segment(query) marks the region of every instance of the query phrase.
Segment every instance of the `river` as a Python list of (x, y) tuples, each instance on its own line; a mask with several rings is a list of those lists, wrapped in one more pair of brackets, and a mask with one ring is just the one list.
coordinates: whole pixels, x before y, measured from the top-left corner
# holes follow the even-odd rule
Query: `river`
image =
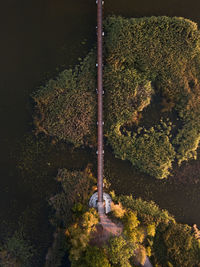
[[(36, 160), (33, 165), (37, 172), (32, 174), (28, 177), (23, 177), (16, 166), (20, 157), (21, 146), (25, 141), (25, 136), (29, 136), (32, 130), (32, 108), (29, 94), (47, 79), (54, 76), (62, 69), (76, 64), (92, 47), (95, 42), (96, 10), (95, 0), (27, 0), (8, 0), (1, 2), (0, 15), (1, 38), (0, 47), (0, 56), (1, 60), (0, 69), (1, 76), (0, 83), (0, 119), (1, 123), (0, 142), (1, 149), (0, 154), (0, 227), (1, 237), (6, 236), (7, 232), (12, 233), (18, 226), (19, 217), (31, 218), (34, 230), (31, 239), (36, 238), (38, 229), (44, 232), (40, 245), (44, 252), (51, 241), (48, 234), (53, 230), (48, 223), (49, 213), (47, 199), (57, 191), (58, 187), (53, 178), (59, 167), (76, 168), (83, 168), (91, 161), (95, 167), (94, 152), (81, 149), (75, 151), (69, 146), (58, 145), (55, 149), (49, 148), (51, 153), (42, 159), (42, 163)], [(106, 174), (111, 181), (116, 192), (130, 194), (150, 200), (154, 200), (160, 207), (168, 209), (180, 222), (200, 225), (200, 188), (199, 184), (174, 183), (172, 179), (165, 181), (156, 181), (150, 177), (141, 174), (128, 163), (115, 158), (108, 147), (105, 152), (105, 160)], [(200, 25), (199, 11), (200, 7), (200, 2), (195, 0), (170, 0), (166, 1), (154, 0), (104, 0), (104, 16), (112, 14), (128, 17), (136, 17), (157, 15), (180, 16), (192, 19)], [(185, 164), (184, 168), (178, 170), (176, 174), (181, 176), (183, 171), (194, 176), (199, 176), (200, 160), (191, 163), (192, 169)], [(42, 175), (38, 175), (44, 168), (48, 170)], [(30, 222), (25, 225), (28, 230)]]

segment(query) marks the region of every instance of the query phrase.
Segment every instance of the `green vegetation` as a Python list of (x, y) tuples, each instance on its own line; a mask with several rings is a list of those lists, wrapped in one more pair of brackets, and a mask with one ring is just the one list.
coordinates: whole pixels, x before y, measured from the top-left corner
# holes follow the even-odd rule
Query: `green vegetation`
[(79, 223), (75, 223), (67, 229), (67, 233), (66, 231), (67, 236), (70, 236), (71, 247), (70, 252), (70, 261), (72, 262), (72, 266), (79, 266), (81, 265), (83, 253), (85, 252), (89, 243), (91, 236), (91, 234), (95, 231), (95, 227), (99, 221), (97, 211), (94, 209), (90, 209), (90, 210), (84, 213), (82, 218), (81, 218)]
[(82, 172), (78, 171), (69, 171), (66, 169), (60, 169), (56, 179), (61, 183), (63, 191), (59, 193), (50, 199), (50, 204), (56, 211), (56, 220), (51, 222), (58, 227), (64, 223), (65, 226), (69, 224), (72, 220), (72, 215), (74, 214), (78, 216), (82, 215), (88, 205), (89, 199), (93, 192), (95, 188), (96, 180), (92, 175), (89, 166)]
[(44, 86), (40, 87), (38, 91), (34, 93), (33, 98), (36, 103), (36, 108), (39, 114), (36, 112), (34, 119), (35, 124), (37, 128), (37, 132), (43, 132), (49, 135), (72, 143), (77, 146), (84, 144), (88, 144), (89, 141), (95, 142), (95, 138), (94, 134), (95, 130), (94, 122), (95, 120), (96, 102), (95, 98), (96, 94), (95, 83), (96, 83), (95, 62), (95, 52), (90, 52), (88, 56), (84, 60), (80, 66), (78, 66), (74, 69), (65, 70), (58, 76), (56, 80), (51, 80)]
[(32, 265), (32, 259), (35, 251), (34, 250), (29, 241), (25, 240), (22, 233), (20, 231), (16, 231), (13, 235), (4, 242), (4, 244), (0, 246), (0, 266), (9, 267), (28, 267)]
[[(123, 233), (119, 236), (112, 236), (104, 243), (99, 242), (98, 235), (101, 235), (101, 228), (99, 224), (99, 218), (96, 210), (87, 208), (89, 197), (94, 189), (94, 179), (88, 167), (84, 172), (78, 172), (63, 170), (59, 171), (58, 177), (62, 177), (60, 180), (63, 188), (63, 192), (69, 192), (68, 190), (75, 188), (79, 189), (76, 201), (71, 190), (72, 196), (70, 215), (66, 216), (62, 210), (61, 205), (53, 204), (55, 211), (55, 215), (54, 222), (59, 221), (59, 226), (65, 238), (65, 242), (59, 250), (68, 251), (70, 260), (73, 267), (90, 267), (94, 266), (99, 267), (103, 266), (107, 267), (122, 266), (137, 266), (145, 262), (147, 255), (154, 266), (159, 267), (179, 266), (188, 267), (198, 267), (200, 260), (200, 241), (195, 239), (195, 235), (190, 226), (177, 223), (173, 217), (166, 210), (162, 210), (153, 202), (148, 202), (141, 199), (135, 199), (131, 196), (121, 196), (117, 197), (113, 192), (110, 192), (114, 201), (112, 204), (112, 212), (108, 215), (114, 223), (123, 225)], [(56, 195), (57, 200), (60, 199), (59, 203), (62, 203), (62, 207), (67, 207), (66, 203), (69, 203), (69, 199), (62, 197), (62, 193)], [(86, 180), (86, 176), (91, 183), (86, 191), (90, 193), (86, 198), (85, 190), (82, 188)], [(69, 185), (68, 189), (65, 188), (68, 183)]]
[[(143, 171), (157, 178), (164, 178), (168, 176), (173, 161), (177, 158), (179, 165), (182, 161), (196, 156), (196, 150), (199, 144), (200, 130), (198, 121), (200, 117), (199, 108), (199, 82), (200, 74), (199, 70), (200, 54), (200, 41), (199, 32), (196, 24), (186, 19), (180, 18), (156, 17), (136, 19), (127, 19), (112, 17), (107, 20), (105, 25), (107, 34), (105, 42), (107, 54), (105, 68), (105, 91), (107, 92), (106, 103), (107, 132), (108, 140), (114, 149), (114, 151), (120, 158), (129, 159), (132, 163)], [(162, 109), (160, 109), (161, 116), (166, 117), (172, 117), (166, 126), (167, 120), (157, 122), (160, 114), (154, 120), (149, 122), (147, 130), (140, 119), (146, 106), (153, 100), (152, 95), (153, 93), (162, 97)], [(174, 117), (173, 112), (177, 114), (176, 116), (180, 121), (178, 127)], [(142, 130), (138, 133), (141, 126)], [(172, 134), (173, 127), (175, 129)]]
[[(175, 153), (174, 149), (170, 141), (169, 137), (171, 126), (167, 126), (166, 129), (160, 130), (152, 127), (148, 130), (140, 128), (138, 128), (138, 131), (131, 136), (131, 132), (127, 131), (122, 134), (120, 130), (121, 125), (116, 125), (113, 129), (109, 134), (109, 142), (111, 142), (116, 155), (123, 159), (127, 159), (131, 161), (133, 165), (135, 165), (142, 170), (147, 173), (153, 176), (161, 179), (167, 177), (169, 174), (169, 168), (171, 168)], [(139, 133), (141, 129), (144, 133)]]
[[(200, 63), (200, 35), (196, 24), (190, 20), (181, 18), (157, 17), (130, 19), (119, 17), (109, 17), (105, 22), (104, 78), (105, 98), (105, 134), (117, 157), (130, 160), (134, 166), (156, 178), (162, 179), (167, 177), (174, 161), (179, 164), (183, 161), (195, 158), (200, 138), (200, 73), (199, 69)], [(37, 105), (38, 115), (34, 118), (37, 131), (42, 131), (49, 135), (71, 142), (76, 146), (84, 144), (95, 144), (95, 117), (96, 112), (95, 81), (96, 77), (95, 62), (96, 55), (92, 51), (80, 65), (73, 70), (64, 70), (56, 80), (51, 80), (34, 95), (34, 99)], [(160, 97), (160, 103), (156, 98)]]
[(145, 228), (147, 237), (146, 240), (146, 252), (150, 257), (153, 266), (160, 267), (169, 267), (174, 266), (193, 267), (200, 266), (200, 240), (196, 240), (193, 232), (191, 227), (187, 225), (177, 223), (173, 217), (165, 210), (161, 210), (155, 203), (143, 201), (142, 199), (135, 199), (131, 196), (121, 196), (116, 199), (122, 203), (124, 207), (135, 211), (139, 220)]

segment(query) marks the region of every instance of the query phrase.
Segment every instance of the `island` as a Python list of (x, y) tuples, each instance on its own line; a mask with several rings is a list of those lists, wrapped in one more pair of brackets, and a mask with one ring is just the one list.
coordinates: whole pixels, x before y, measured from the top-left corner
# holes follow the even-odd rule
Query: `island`
[[(165, 17), (135, 18), (128, 19), (113, 16), (106, 19), (104, 27), (105, 31), (104, 48), (104, 103), (105, 137), (107, 142), (112, 148), (116, 156), (123, 160), (127, 159), (140, 170), (158, 179), (167, 178), (170, 174), (173, 164), (179, 165), (184, 161), (196, 158), (200, 135), (200, 111), (199, 82), (200, 72), (199, 68), (200, 58), (200, 39), (197, 24), (187, 19), (174, 17), (173, 18)], [(59, 140), (64, 140), (78, 146), (96, 146), (96, 140), (96, 60), (96, 50), (95, 48), (73, 69), (69, 69), (62, 71), (56, 79), (48, 81), (46, 85), (41, 87), (33, 96), (36, 106), (35, 120), (36, 132), (42, 132)]]
[(148, 202), (130, 195), (115, 195), (114, 191), (110, 191), (110, 186), (108, 181), (104, 181), (104, 190), (112, 196), (111, 212), (107, 214), (108, 219), (107, 224), (111, 221), (117, 226), (118, 232), (113, 230), (103, 229), (99, 221), (99, 216), (97, 210), (88, 206), (89, 200), (91, 196), (96, 190), (96, 181), (89, 166), (83, 171), (71, 171), (64, 169), (58, 170), (57, 180), (62, 184), (62, 191), (50, 199), (50, 203), (55, 211), (52, 221), (57, 230), (56, 239), (53, 246), (50, 251), (49, 257), (46, 266), (60, 266), (63, 256), (68, 252), (72, 267), (84, 266), (85, 267), (143, 266), (148, 256), (153, 266), (158, 267), (189, 266), (193, 267), (200, 266), (200, 238), (198, 238), (193, 228), (184, 224), (177, 223), (174, 217), (165, 210), (160, 209), (154, 202)]

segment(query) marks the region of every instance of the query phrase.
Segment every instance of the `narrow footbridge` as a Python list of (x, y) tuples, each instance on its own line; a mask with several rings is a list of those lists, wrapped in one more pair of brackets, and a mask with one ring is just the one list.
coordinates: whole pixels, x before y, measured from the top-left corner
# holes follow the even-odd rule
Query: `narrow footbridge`
[(97, 184), (98, 190), (98, 210), (100, 213), (104, 212), (103, 201), (103, 180), (104, 158), (103, 137), (103, 34), (103, 29), (102, 20), (103, 22), (102, 13), (103, 13), (102, 8), (103, 2), (102, 0), (98, 0), (96, 1), (97, 5), (97, 82), (98, 104), (98, 123), (97, 121), (98, 127), (98, 142), (97, 159), (98, 167), (97, 174), (98, 180)]
[[(98, 138), (97, 161), (97, 193), (94, 193), (90, 200), (90, 206), (97, 207), (100, 218), (100, 222), (103, 228), (103, 238), (105, 239), (111, 235), (117, 236), (121, 234), (123, 229), (122, 225), (117, 225), (108, 218), (105, 213), (110, 212), (109, 205), (111, 201), (112, 201), (108, 194), (103, 192), (103, 183), (104, 161), (103, 126), (104, 125), (103, 118), (103, 93), (104, 95), (103, 86), (103, 38), (104, 34), (103, 29), (103, 7), (104, 1), (100, 0), (96, 0), (97, 8), (97, 61), (96, 65), (97, 69), (97, 84), (98, 106), (98, 119), (97, 123), (98, 127)], [(147, 256), (145, 263), (142, 267), (152, 267), (152, 266)], [(104, 204), (105, 201), (105, 206)]]
[[(97, 8), (97, 61), (96, 65), (97, 69), (97, 84), (98, 106), (98, 119), (97, 123), (98, 127), (98, 137), (97, 160), (97, 192), (93, 194), (90, 200), (89, 206), (98, 208), (98, 211), (100, 219), (100, 223), (102, 227), (102, 236), (101, 236), (104, 241), (108, 239), (111, 235), (116, 236), (120, 235), (123, 230), (123, 225), (118, 225), (112, 222), (105, 214), (110, 211), (110, 204), (112, 201), (109, 195), (103, 192), (103, 182), (104, 160), (103, 137), (103, 124), (104, 126), (103, 117), (103, 93), (104, 95), (103, 86), (103, 38), (104, 34), (103, 29), (103, 7), (104, 1), (100, 0), (96, 0)], [(145, 263), (142, 267), (152, 267), (148, 257), (146, 257)]]

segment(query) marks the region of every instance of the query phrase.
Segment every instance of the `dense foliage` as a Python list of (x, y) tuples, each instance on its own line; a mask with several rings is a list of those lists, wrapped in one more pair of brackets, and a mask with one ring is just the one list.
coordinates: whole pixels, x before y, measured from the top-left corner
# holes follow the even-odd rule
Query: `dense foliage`
[[(69, 239), (70, 247), (69, 253), (72, 266), (76, 267), (81, 266), (85, 267), (94, 266), (105, 266), (109, 267), (114, 266), (134, 266), (135, 258), (137, 258), (141, 264), (144, 264), (146, 257), (146, 253), (145, 249), (142, 245), (144, 238), (144, 229), (138, 224), (140, 224), (135, 213), (131, 211), (127, 212), (121, 219), (124, 224), (124, 233), (119, 236), (111, 236), (109, 240), (105, 243), (103, 247), (99, 245), (97, 241), (95, 243), (95, 238), (98, 232), (98, 215), (96, 210), (90, 209), (82, 215), (82, 217), (77, 218), (74, 224), (67, 228), (66, 234)], [(96, 244), (91, 246), (91, 242)]]
[[(116, 154), (121, 158), (129, 159), (131, 162), (142, 170), (158, 178), (163, 178), (167, 177), (173, 161), (176, 159), (180, 162), (196, 156), (195, 152), (199, 143), (200, 134), (199, 121), (200, 117), (199, 108), (199, 82), (200, 74), (199, 70), (200, 54), (200, 41), (199, 32), (196, 24), (188, 20), (181, 18), (155, 17), (136, 19), (128, 19), (112, 17), (107, 20), (106, 25), (107, 37), (105, 40), (106, 49), (107, 53), (105, 69), (105, 90), (107, 94), (106, 101), (107, 133), (108, 139), (113, 147)], [(169, 126), (163, 127), (160, 122), (151, 121), (151, 127), (146, 129), (139, 121), (139, 115), (151, 101), (153, 93), (162, 97), (162, 108), (157, 116), (168, 117), (173, 111), (180, 121), (178, 128), (173, 116)], [(139, 127), (143, 128), (140, 134), (137, 132)], [(172, 132), (173, 127), (177, 129)], [(124, 127), (125, 131), (120, 130)]]
[(94, 127), (96, 105), (95, 94), (96, 94), (95, 79), (96, 75), (94, 65), (95, 67), (95, 54), (91, 52), (84, 60), (80, 66), (78, 66), (74, 69), (65, 70), (58, 76), (56, 80), (51, 80), (44, 86), (40, 87), (38, 91), (34, 93), (33, 98), (36, 103), (36, 107), (39, 112), (35, 114), (34, 121), (38, 132), (43, 132), (47, 134), (72, 143), (77, 146), (88, 143), (91, 139), (95, 142), (94, 133), (95, 125)]
[(20, 231), (16, 231), (11, 237), (7, 238), (7, 239), (0, 247), (0, 266), (5, 267), (28, 267), (32, 265), (32, 259), (35, 251), (29, 241), (25, 240), (21, 232)]
[[(99, 226), (99, 217), (97, 212), (94, 208), (88, 209), (88, 198), (93, 190), (94, 179), (88, 168), (83, 172), (78, 172), (64, 170), (60, 171), (58, 176), (63, 188), (63, 192), (68, 192), (71, 187), (71, 201), (69, 196), (64, 199), (62, 193), (56, 195), (56, 201), (52, 202), (56, 212), (54, 222), (59, 222), (59, 226), (65, 236), (67, 245), (62, 246), (62, 250), (66, 252), (68, 246), (69, 257), (73, 267), (94, 267), (137, 266), (144, 263), (147, 255), (154, 267), (175, 267), (179, 266), (188, 267), (199, 267), (200, 257), (200, 240), (195, 239), (195, 234), (190, 226), (177, 223), (174, 218), (166, 210), (162, 210), (153, 202), (148, 202), (141, 199), (136, 199), (131, 196), (116, 196), (113, 192), (109, 192), (113, 199), (112, 208), (112, 212), (108, 215), (113, 222), (123, 225), (123, 233), (119, 236), (113, 236), (102, 245), (98, 240), (98, 235), (102, 235)], [(64, 214), (64, 208), (69, 204), (72, 209)], [(55, 258), (58, 251), (62, 251), (58, 249), (52, 252)], [(86, 176), (89, 181), (90, 185), (84, 186), (86, 182)], [(87, 197), (85, 192), (89, 192)]]
[(60, 169), (56, 178), (61, 184), (63, 190), (59, 193), (50, 199), (50, 203), (56, 211), (56, 222), (52, 222), (57, 226), (64, 224), (66, 226), (72, 221), (72, 217), (73, 213), (76, 214), (82, 214), (85, 208), (85, 204), (87, 206), (89, 199), (92, 194), (93, 190), (93, 185), (94, 187), (96, 181), (92, 175), (90, 171), (89, 167), (82, 172), (78, 171), (70, 171), (66, 169)]
[(115, 125), (117, 126), (110, 128), (113, 129), (109, 134), (109, 142), (111, 142), (116, 155), (123, 159), (127, 159), (131, 161), (133, 165), (135, 165), (142, 170), (151, 175), (158, 178), (164, 178), (168, 176), (169, 172), (169, 168), (171, 168), (175, 153), (174, 149), (170, 141), (169, 135), (170, 135), (171, 128), (170, 124), (161, 130), (160, 131), (161, 127), (158, 128), (152, 127), (148, 130), (143, 128), (138, 128), (137, 132), (133, 133), (132, 135), (130, 131), (125, 131), (124, 130), (122, 134), (120, 130), (120, 125)]
[(124, 207), (129, 208), (137, 213), (138, 218), (142, 224), (146, 226), (147, 234), (146, 245), (148, 246), (151, 253), (151, 259), (153, 266), (160, 267), (176, 267), (180, 266), (187, 267), (196, 267), (200, 266), (200, 240), (196, 239), (191, 227), (187, 225), (177, 223), (171, 215), (165, 210), (161, 210), (155, 203), (151, 202), (147, 202), (140, 199), (135, 199), (131, 196), (120, 196), (117, 200), (122, 202)]
[[(195, 157), (200, 138), (200, 73), (199, 69), (200, 63), (200, 36), (196, 24), (190, 20), (181, 18), (157, 17), (130, 19), (119, 17), (109, 17), (105, 22), (104, 76), (105, 104), (105, 135), (114, 152), (118, 157), (129, 160), (141, 170), (159, 179), (166, 178), (169, 174), (173, 161), (181, 162)], [(95, 121), (96, 107), (95, 86), (96, 74), (95, 66), (96, 56), (92, 51), (75, 70), (64, 70), (56, 80), (52, 80), (38, 90), (34, 96), (37, 108), (39, 112), (35, 119), (35, 123), (38, 131), (43, 131), (49, 135), (57, 137), (78, 145), (91, 143), (95, 144), (95, 133), (96, 125)]]

